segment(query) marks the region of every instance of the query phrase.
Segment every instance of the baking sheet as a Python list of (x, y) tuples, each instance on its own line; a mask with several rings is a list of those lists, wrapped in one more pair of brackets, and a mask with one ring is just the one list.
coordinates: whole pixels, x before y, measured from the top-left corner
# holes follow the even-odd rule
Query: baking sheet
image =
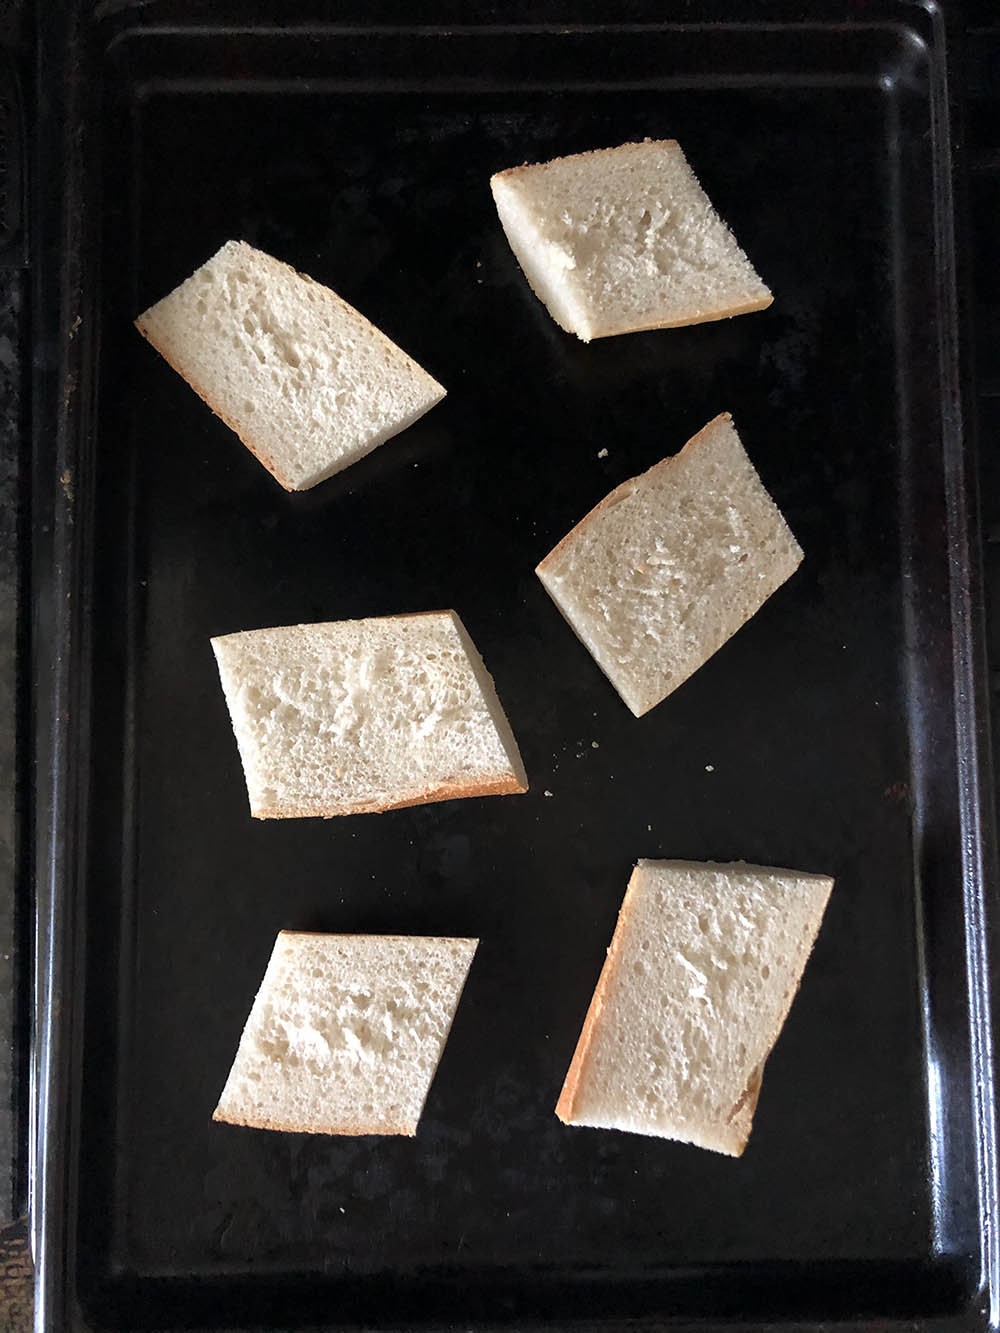
[[(91, 1328), (622, 1323), (626, 1319), (986, 1318), (992, 1107), (975, 739), (979, 728), (960, 424), (946, 381), (958, 325), (951, 303), (945, 34), (941, 22), (889, 4), (850, 21), (819, 6), (808, 24), (729, 8), (718, 26), (678, 24), (628, 5), (601, 26), (566, 26), (557, 10), (456, 27), (454, 14), (321, 24), (292, 9), (282, 30), (173, 3), (49, 36), (48, 58), (77, 61), (46, 131), (73, 165), (42, 219), (72, 211), (66, 266), (41, 282), (64, 358), (38, 392), (60, 385), (55, 438), (53, 531), (36, 573), (45, 600), (39, 651), (56, 689), (40, 703), (39, 747), (54, 760), (52, 808), (41, 807), (42, 922), (48, 944), (38, 1052), (42, 1150), (35, 1195), (43, 1311)], [(565, 1128), (551, 1114), (634, 860), (641, 855), (758, 861), (832, 873), (838, 881), (803, 987), (769, 1063), (749, 1149), (738, 1163), (669, 1142)], [(532, 780), (530, 793), (327, 821), (253, 822), (207, 638), (233, 629), (446, 607), (458, 610), (495, 678)], [(750, 455), (807, 553), (800, 571), (719, 654), (652, 714), (633, 719), (537, 584), (533, 565), (611, 487), (662, 458), (720, 410), (732, 411)], [(131, 328), (131, 318), (231, 237), (245, 238), (337, 289), (450, 388), (446, 403), (361, 463), (305, 495), (286, 495)], [(301, 1138), (215, 1126), (211, 1114), (278, 928), (472, 935), (482, 940), (416, 1140)], [(498, 226), (487, 183), (496, 168), (644, 136), (676, 138), (777, 299), (769, 311), (735, 320), (584, 345), (560, 331), (530, 294)]]

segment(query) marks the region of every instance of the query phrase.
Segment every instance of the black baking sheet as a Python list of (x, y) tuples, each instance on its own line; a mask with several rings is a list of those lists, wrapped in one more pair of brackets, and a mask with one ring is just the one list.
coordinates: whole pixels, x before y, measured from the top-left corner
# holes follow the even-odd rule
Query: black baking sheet
[[(563, 11), (336, 14), (289, 9), (278, 26), (179, 3), (107, 8), (47, 37), (47, 58), (68, 80), (42, 128), (69, 166), (40, 211), (42, 231), (67, 218), (62, 263), (39, 287), (63, 361), (37, 391), (58, 429), (38, 446), (55, 509), (37, 561), (40, 662), (56, 693), (41, 695), (38, 739), (54, 780), (40, 814), (43, 977), (37, 1056), (40, 1115), (35, 1214), (45, 1326), (111, 1328), (597, 1324), (899, 1318), (978, 1324), (989, 1318), (992, 1101), (975, 738), (974, 567), (965, 541), (964, 451), (953, 374), (946, 30), (941, 14), (905, 5), (718, 10), (718, 24), (673, 23), (660, 7), (619, 6), (597, 26), (567, 26)], [(770, 1062), (747, 1154), (738, 1162), (670, 1142), (563, 1127), (552, 1111), (636, 857), (751, 860), (835, 874), (837, 883), (802, 989)], [(208, 639), (234, 629), (439, 608), (458, 609), (493, 675), (527, 763), (530, 793), (324, 821), (253, 822)], [(651, 465), (725, 409), (806, 552), (802, 568), (699, 673), (645, 719), (633, 719), (552, 605), (531, 571), (558, 538), (614, 485)], [(244, 238), (337, 289), (448, 386), (446, 402), (362, 463), (304, 495), (287, 495), (131, 328), (131, 320), (230, 238)], [(310, 1138), (216, 1126), (210, 1117), (278, 928), (466, 935), (482, 940), (416, 1140)], [(777, 298), (767, 313), (583, 345), (557, 328), (529, 291), (498, 226), (487, 183), (497, 168), (647, 136), (675, 137)]]

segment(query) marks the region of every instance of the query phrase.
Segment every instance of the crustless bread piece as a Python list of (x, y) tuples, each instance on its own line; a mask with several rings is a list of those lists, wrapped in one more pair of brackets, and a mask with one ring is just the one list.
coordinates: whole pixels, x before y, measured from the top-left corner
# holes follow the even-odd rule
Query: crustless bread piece
[(502, 226), (530, 285), (558, 324), (584, 341), (612, 335), (714, 320), (766, 308), (773, 298), (709, 200), (675, 140), (633, 143), (509, 169), (492, 176), (491, 186)]
[(737, 1157), (742, 1153), (749, 1135), (765, 1062), (783, 1026), (819, 927), (834, 881), (826, 876), (746, 865), (639, 860), (631, 877), (612, 941), (555, 1114), (567, 1124), (622, 1130), (675, 1139)]
[(251, 813), (256, 818), (326, 816), (375, 811), (461, 797), (521, 793), (528, 787), (517, 745), (490, 676), (458, 616), (452, 610), (389, 617), (255, 630), (214, 638), (212, 642), (246, 777)]
[(797, 568), (803, 553), (746, 454), (728, 413), (715, 418), (678, 453), (616, 488), (575, 527), (538, 566), (536, 572), (555, 603), (635, 715), (641, 716), (674, 690), (734, 634)]
[(365, 318), (332, 291), (245, 242), (230, 242), (176, 289), (137, 318), (138, 329), (287, 490), (306, 490), (346, 467), (413, 423), (445, 396), (444, 388)]
[(375, 1134), (414, 1135), (478, 942), (472, 939), (320, 934), (281, 931), (244, 1030), (233, 1065), (213, 1119), (265, 1129), (346, 1135)]

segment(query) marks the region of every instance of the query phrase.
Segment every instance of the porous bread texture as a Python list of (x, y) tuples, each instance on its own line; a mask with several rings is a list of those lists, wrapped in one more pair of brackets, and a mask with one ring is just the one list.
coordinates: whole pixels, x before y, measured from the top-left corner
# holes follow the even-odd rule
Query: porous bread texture
[(631, 877), (612, 941), (555, 1113), (567, 1124), (622, 1130), (678, 1140), (739, 1157), (749, 1136), (765, 1062), (784, 1023), (818, 931), (834, 881), (827, 876), (749, 865), (639, 860)]
[(256, 818), (278, 818), (370, 812), (445, 799), (524, 792), (528, 784), (516, 742), (496, 694), (494, 683), (458, 616), (452, 610), (417, 614), (253, 630), (221, 636), (212, 641), (246, 779), (251, 813)]
[(245, 242), (230, 241), (180, 286), (137, 318), (138, 329), (288, 491), (306, 490), (348, 466), (410, 425), (445, 396), (443, 387), (356, 310), (329, 289)]
[(332, 935), (281, 931), (239, 1043), (237, 1053), (213, 1119), (265, 1129), (346, 1135), (375, 1134), (414, 1135), (478, 942), (472, 939), (363, 935)]
[(568, 622), (636, 716), (643, 715), (679, 686), (732, 636), (796, 569), (804, 554), (745, 453), (728, 413), (710, 422), (676, 454), (614, 489), (540, 563), (535, 572)]
[(490, 179), (499, 217), (512, 249), (530, 285), (558, 324), (584, 341), (612, 335), (714, 320), (765, 308), (774, 300), (705, 194), (676, 140), (643, 141), (504, 170)]

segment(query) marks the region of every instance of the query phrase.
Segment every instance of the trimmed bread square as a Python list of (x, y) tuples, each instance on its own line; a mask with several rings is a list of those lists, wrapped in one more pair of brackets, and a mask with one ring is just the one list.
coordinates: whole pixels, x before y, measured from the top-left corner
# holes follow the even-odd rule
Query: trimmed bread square
[(442, 386), (356, 310), (329, 289), (245, 242), (230, 241), (181, 285), (137, 318), (136, 327), (287, 490), (304, 491), (343, 469), (413, 423), (446, 395)]
[(645, 141), (504, 170), (491, 178), (491, 188), (504, 231), (530, 286), (560, 326), (585, 341), (618, 334), (711, 321), (766, 308), (774, 299), (705, 194), (676, 140)]
[(263, 1129), (346, 1135), (381, 1134), (414, 1136), (478, 942), (473, 939), (367, 935), (342, 935), (281, 931), (277, 938), (213, 1119)]
[(456, 613), (443, 611), (246, 631), (213, 638), (212, 643), (246, 778), (252, 817), (264, 819), (361, 813), (456, 798), (525, 792), (528, 784), (518, 748), (489, 674)]
[(834, 881), (826, 876), (750, 865), (639, 860), (630, 879), (611, 943), (555, 1113), (567, 1124), (620, 1130), (679, 1140), (733, 1156), (741, 1155), (751, 1130), (764, 1064), (783, 1026), (814, 943)]
[(711, 420), (680, 452), (614, 489), (537, 565), (536, 574), (568, 622), (635, 715), (641, 716), (668, 695), (720, 648), (795, 570), (804, 555), (745, 452), (728, 413)]

